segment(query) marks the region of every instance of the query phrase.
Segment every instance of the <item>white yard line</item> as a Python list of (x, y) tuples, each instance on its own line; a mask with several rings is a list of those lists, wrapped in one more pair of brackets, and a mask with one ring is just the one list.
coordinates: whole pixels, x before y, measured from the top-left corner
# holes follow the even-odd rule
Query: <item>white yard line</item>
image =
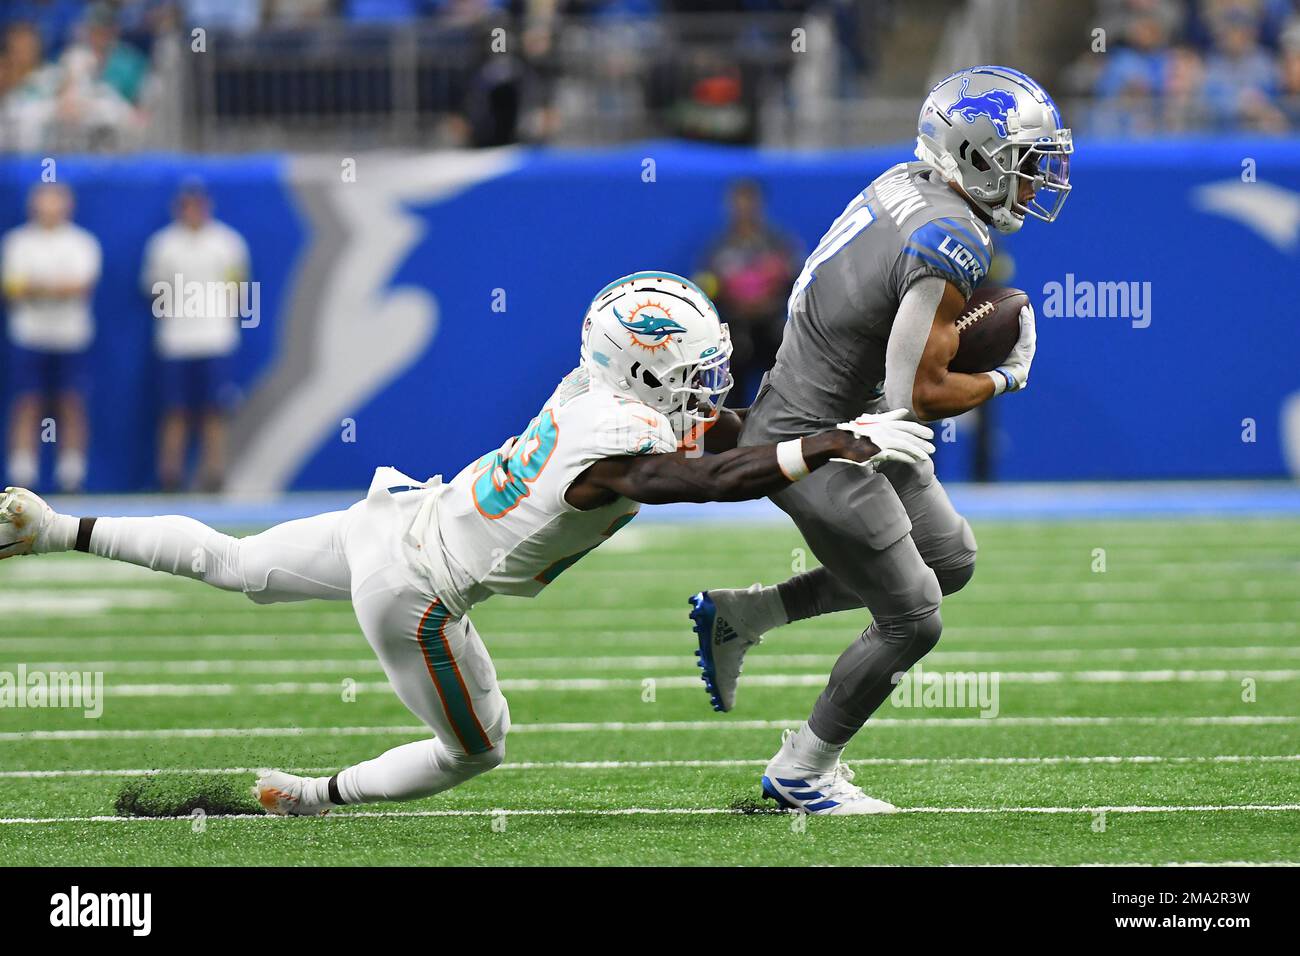
[[(33, 651), (48, 656), (60, 648), (98, 648), (107, 651), (131, 650), (260, 649), (272, 650), (292, 647), (307, 650), (344, 646), (364, 650), (364, 640), (358, 630), (324, 630), (311, 632), (185, 633), (181, 631), (148, 634), (88, 633), (79, 630), (56, 636), (0, 635), (0, 655)], [(1300, 637), (1300, 621), (1274, 621), (1154, 624), (1127, 622), (1079, 624), (1027, 624), (1008, 621), (1006, 625), (950, 625), (948, 632), (971, 642), (999, 644), (999, 652), (1015, 654), (1004, 645), (1015, 640), (1058, 642), (1065, 638), (1080, 642), (1111, 637), (1131, 637), (1136, 634), (1189, 639), (1226, 637), (1291, 639)], [(680, 622), (660, 628), (588, 630), (584, 631), (525, 628), (513, 633), (509, 625), (496, 621), (482, 627), (490, 650), (500, 646), (550, 646), (571, 647), (579, 640), (606, 640), (619, 647), (635, 642), (679, 642), (687, 655), (694, 641), (684, 613)], [(860, 625), (848, 614), (824, 621), (800, 623), (795, 630), (775, 633), (788, 645), (834, 640), (839, 645), (847, 644)], [(1073, 652), (1076, 648), (1049, 648), (1049, 652)], [(1107, 649), (1097, 648), (1095, 653), (1104, 654)], [(277, 615), (274, 623), (285, 624)], [(160, 625), (151, 617), (151, 627)]]
[[(1176, 683), (1234, 681), (1248, 678), (1262, 681), (1283, 682), (1300, 680), (1300, 669), (1266, 670), (1235, 669), (1127, 671), (1117, 670), (1075, 671), (992, 672), (1001, 683), (1029, 684), (1084, 683)], [(122, 698), (199, 697), (317, 695), (334, 695), (341, 692), (342, 680), (329, 681), (292, 681), (269, 683), (105, 683), (108, 696)], [(642, 692), (650, 681), (657, 690), (695, 689), (701, 684), (698, 675), (620, 678), (508, 678), (498, 681), (501, 689), (508, 692), (544, 692), (589, 693), (622, 690)], [(745, 686), (783, 688), (823, 686), (828, 678), (825, 673), (754, 675), (744, 678)], [(360, 693), (390, 692), (388, 681), (351, 681), (348, 689)], [(940, 680), (952, 672), (929, 670), (927, 675)]]
[[(491, 817), (496, 816), (544, 817), (591, 816), (599, 817), (642, 816), (746, 815), (745, 811), (721, 807), (661, 808), (631, 807), (627, 808), (455, 809), (411, 811), (361, 811), (333, 813), (317, 819), (324, 821), (337, 821), (359, 818)], [(1037, 814), (1041, 815), (1110, 813), (1117, 814), (1264, 812), (1300, 812), (1300, 804), (1242, 804), (1234, 805), (1095, 806), (1071, 807), (1050, 806), (946, 807), (902, 807), (898, 812), (902, 814), (959, 814), (992, 815)], [(26, 825), (82, 823), (192, 822), (192, 816), (146, 817), (97, 816), (19, 817), (0, 818), (0, 825)], [(261, 814), (233, 814), (209, 818), (213, 820), (280, 820), (284, 818)]]
[[(1197, 611), (1197, 605), (1231, 606), (1233, 612), (1255, 620), (1270, 614), (1294, 615), (1300, 608), (1300, 600), (1288, 600), (1295, 587), (1289, 583), (1275, 596), (1258, 598), (1240, 597), (1238, 590), (1215, 597), (1194, 592), (1157, 600), (1097, 600), (1087, 593), (1068, 598), (1047, 598), (1031, 594), (1021, 597), (1000, 597), (986, 593), (979, 600), (963, 598), (963, 606), (990, 604), (1000, 606), (1015, 601), (1021, 614), (1037, 606), (1060, 612), (1086, 607), (1091, 614), (1104, 618), (1173, 616), (1163, 608), (1185, 613)], [(185, 595), (172, 591), (138, 589), (138, 598), (123, 592), (105, 590), (79, 598), (76, 592), (47, 592), (38, 600), (24, 598), (21, 592), (6, 597), (19, 603), (14, 609), (40, 615), (43, 620), (56, 621), (66, 617), (78, 619), (111, 608), (146, 608), (186, 604)], [(635, 626), (649, 622), (675, 625), (686, 616), (674, 606), (628, 606), (626, 589), (603, 596), (591, 595), (579, 606), (547, 600), (544, 609), (554, 630), (564, 634), (555, 624), (593, 627), (618, 632), (610, 626), (611, 616), (620, 617)], [(185, 615), (151, 613), (147, 618), (150, 625), (180, 631), (192, 625), (198, 615), (207, 623), (222, 621), (237, 623), (274, 617), (282, 626), (291, 620), (309, 627), (315, 622), (330, 620), (340, 624), (352, 615), (350, 604), (335, 602), (332, 609), (268, 612), (261, 604), (221, 604), (198, 603)], [(491, 613), (502, 633), (522, 638), (534, 631), (538, 611), (511, 604), (494, 607)], [(122, 615), (122, 626), (130, 627), (135, 619)], [(1295, 618), (1289, 615), (1276, 623), (1294, 622)]]
[[(1249, 754), (1225, 754), (1208, 756), (1124, 755), (1074, 756), (1069, 755), (1020, 757), (1002, 756), (921, 758), (849, 758), (846, 763), (858, 766), (952, 766), (1163, 765), (1287, 763), (1300, 762), (1300, 754), (1259, 755)], [(654, 760), (625, 761), (613, 760), (505, 762), (497, 771), (575, 770), (701, 769), (756, 768), (767, 766), (768, 758), (744, 759)], [(0, 771), (0, 779), (43, 779), (172, 776), (213, 776), (255, 774), (267, 768), (256, 767), (198, 768), (168, 768), (44, 769)], [(322, 774), (337, 771), (336, 767), (287, 767), (284, 771), (299, 774)]]
[[(1169, 717), (1118, 716), (1062, 716), (977, 718), (874, 718), (865, 725), (866, 730), (894, 730), (927, 727), (960, 728), (1152, 726), (1290, 726), (1300, 723), (1300, 715), (1216, 715)], [(355, 727), (262, 727), (34, 730), (19, 732), (0, 732), (0, 744), (56, 740), (171, 739), (203, 739), (253, 737), (267, 738), (317, 736), (425, 736), (430, 730), (420, 724)], [(804, 718), (796, 717), (780, 720), (721, 720), (622, 722), (545, 722), (513, 724), (510, 733), (589, 733), (635, 731), (647, 732), (775, 730), (797, 727)]]
[[(84, 670), (134, 674), (288, 674), (363, 671), (378, 672), (382, 667), (374, 657), (334, 658), (280, 658), (155, 660), (134, 658), (91, 660), (26, 661), (27, 670), (59, 671)], [(1068, 663), (1100, 658), (1111, 661), (1198, 660), (1209, 658), (1258, 659), (1300, 659), (1300, 646), (1197, 646), (1189, 647), (1059, 649), (1012, 651), (936, 651), (924, 658), (926, 666), (991, 664), (1001, 661), (1029, 661), (1047, 663)], [(672, 669), (691, 665), (692, 655), (687, 650), (675, 655), (558, 656), (554, 657), (493, 657), (499, 670), (583, 671)], [(747, 665), (771, 668), (830, 665), (838, 658), (836, 654), (765, 654), (757, 652), (747, 660)]]

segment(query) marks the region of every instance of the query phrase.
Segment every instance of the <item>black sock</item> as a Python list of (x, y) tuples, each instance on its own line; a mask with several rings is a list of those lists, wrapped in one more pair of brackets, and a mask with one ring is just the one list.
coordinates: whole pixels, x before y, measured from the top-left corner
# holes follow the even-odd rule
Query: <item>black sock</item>
[(342, 797), (338, 787), (338, 775), (337, 773), (329, 778), (328, 787), (329, 798), (332, 803), (339, 806), (346, 805)]
[(75, 550), (87, 553), (90, 553), (90, 545), (92, 532), (97, 519), (93, 517), (87, 518), (82, 517), (79, 522), (78, 532), (75, 543)]

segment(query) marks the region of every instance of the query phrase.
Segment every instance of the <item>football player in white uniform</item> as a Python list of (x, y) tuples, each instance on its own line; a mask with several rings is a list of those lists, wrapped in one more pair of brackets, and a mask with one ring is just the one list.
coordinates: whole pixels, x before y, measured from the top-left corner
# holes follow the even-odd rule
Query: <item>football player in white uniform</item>
[[(28, 490), (9, 488), (0, 500), (0, 557), (77, 550), (195, 579), (263, 603), (316, 599), (351, 600), (362, 630), (402, 702), (435, 733), (328, 776), (306, 777), (271, 771), (258, 777), (253, 790), (262, 807), (274, 814), (315, 815), (335, 806), (425, 797), (445, 790), (501, 764), (511, 717), (490, 657), (466, 612), (493, 594), (532, 596), (630, 521), (642, 503), (744, 500), (771, 494), (835, 459), (873, 467), (881, 461), (919, 461), (933, 452), (930, 429), (892, 414), (865, 417), (800, 439), (700, 456), (678, 445), (716, 422), (731, 380), (729, 335), (708, 298), (685, 278), (662, 272), (640, 272), (613, 282), (595, 297), (584, 320), (580, 366), (566, 377), (524, 431), (463, 469), (450, 483), (415, 481), (390, 468), (378, 468), (366, 498), (345, 510), (286, 523), (254, 536), (234, 539), (188, 517), (78, 518), (59, 514)], [(735, 421), (703, 445), (734, 443)]]

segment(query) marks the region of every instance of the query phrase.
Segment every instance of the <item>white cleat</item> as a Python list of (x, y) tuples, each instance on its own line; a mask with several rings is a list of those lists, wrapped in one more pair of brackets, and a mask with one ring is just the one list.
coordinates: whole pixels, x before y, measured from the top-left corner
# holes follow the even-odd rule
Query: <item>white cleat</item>
[(37, 538), (53, 519), (55, 513), (45, 501), (31, 491), (16, 487), (8, 487), (0, 497), (0, 560), (15, 556), (31, 554)]
[(763, 798), (775, 800), (779, 807), (815, 815), (855, 815), (896, 813), (899, 809), (893, 805), (869, 796), (852, 783), (855, 774), (845, 763), (838, 763), (831, 771), (821, 774), (809, 774), (788, 765), (784, 766), (776, 762), (784, 755), (788, 755), (787, 747), (793, 731), (786, 730), (783, 736), (783, 747), (768, 765), (761, 779)]
[(332, 805), (328, 803), (318, 804), (304, 796), (308, 778), (276, 771), (265, 771), (257, 779), (251, 791), (259, 804), (268, 814), (284, 816), (320, 816), (328, 812)]
[[(734, 707), (736, 692), (745, 654), (761, 641), (761, 633), (747, 626), (743, 617), (735, 612), (733, 595), (744, 595), (747, 591), (702, 591), (688, 599), (693, 608), (690, 613), (694, 632), (698, 635), (697, 666), (702, 668), (701, 677), (710, 696), (710, 701), (715, 711), (728, 712)], [(756, 583), (749, 591), (761, 587)]]
[(855, 773), (845, 764), (839, 763), (831, 772), (817, 776), (805, 774), (793, 769), (769, 768), (762, 778), (763, 797), (775, 800), (780, 807), (816, 815), (846, 815), (889, 814), (898, 812), (898, 807), (867, 795), (858, 787), (851, 783)]

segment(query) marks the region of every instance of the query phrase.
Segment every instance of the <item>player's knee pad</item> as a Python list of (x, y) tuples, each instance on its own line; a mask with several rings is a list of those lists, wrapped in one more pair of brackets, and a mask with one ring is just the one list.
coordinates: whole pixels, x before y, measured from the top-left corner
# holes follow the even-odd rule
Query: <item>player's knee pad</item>
[(971, 563), (955, 568), (935, 569), (935, 573), (944, 595), (949, 595), (961, 590), (973, 578), (975, 567), (973, 560)]
[(942, 620), (938, 606), (914, 616), (899, 618), (877, 619), (871, 625), (880, 637), (896, 645), (906, 646), (908, 655), (914, 662), (924, 656), (938, 643), (942, 632)]
[(911, 644), (917, 660), (925, 656), (937, 645), (942, 633), (942, 617), (937, 608), (926, 616), (911, 623)]
[(501, 765), (505, 758), (505, 743), (503, 738), (493, 741), (491, 748), (477, 753), (456, 753), (454, 757), (458, 767), (465, 772), (467, 778), (487, 772)]
[(968, 522), (963, 517), (960, 530), (949, 552), (939, 566), (933, 568), (943, 594), (948, 595), (961, 590), (973, 577), (978, 548), (974, 534)]

